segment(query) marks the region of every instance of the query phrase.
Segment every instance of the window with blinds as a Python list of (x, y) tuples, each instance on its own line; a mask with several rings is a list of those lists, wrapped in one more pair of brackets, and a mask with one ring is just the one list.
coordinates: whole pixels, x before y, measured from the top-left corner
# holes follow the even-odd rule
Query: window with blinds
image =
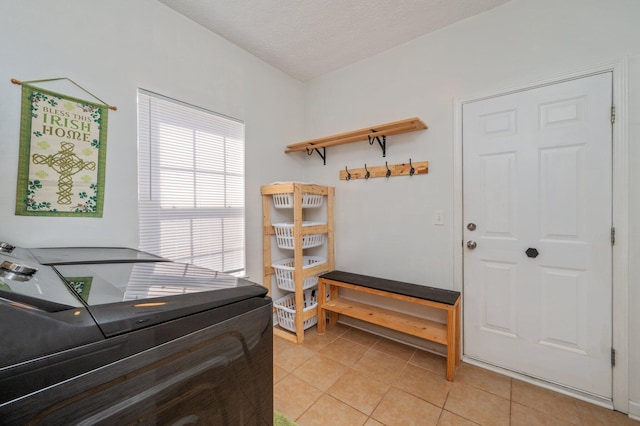
[(146, 91), (138, 90), (138, 139), (139, 249), (180, 262), (189, 263), (241, 276), (245, 272), (244, 167), (244, 123), (240, 121)]

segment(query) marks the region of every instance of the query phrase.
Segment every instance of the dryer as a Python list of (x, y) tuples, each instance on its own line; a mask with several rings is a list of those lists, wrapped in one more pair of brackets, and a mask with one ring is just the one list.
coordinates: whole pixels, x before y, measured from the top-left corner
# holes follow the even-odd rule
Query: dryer
[(257, 425), (273, 422), (273, 368), (272, 303), (264, 287), (237, 277), (188, 264), (177, 263), (151, 254), (128, 248), (53, 248), (27, 249), (0, 242), (0, 424), (86, 424)]

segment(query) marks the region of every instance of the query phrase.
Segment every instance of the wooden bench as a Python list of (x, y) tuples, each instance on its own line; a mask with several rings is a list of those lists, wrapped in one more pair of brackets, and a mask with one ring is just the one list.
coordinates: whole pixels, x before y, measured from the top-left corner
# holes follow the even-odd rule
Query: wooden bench
[[(327, 286), (329, 286), (329, 297), (325, 302), (323, 297), (318, 297), (318, 318), (326, 318), (325, 312), (330, 312), (330, 324), (336, 324), (340, 314), (445, 345), (447, 349), (447, 365), (446, 374), (447, 380), (452, 381), (455, 373), (455, 369), (460, 363), (460, 292), (395, 281), (340, 271), (333, 271), (320, 276), (318, 282), (318, 295), (327, 294)], [(413, 303), (445, 311), (448, 315), (446, 324), (339, 297), (339, 288), (344, 288)], [(326, 321), (318, 321), (318, 333), (325, 333)]]

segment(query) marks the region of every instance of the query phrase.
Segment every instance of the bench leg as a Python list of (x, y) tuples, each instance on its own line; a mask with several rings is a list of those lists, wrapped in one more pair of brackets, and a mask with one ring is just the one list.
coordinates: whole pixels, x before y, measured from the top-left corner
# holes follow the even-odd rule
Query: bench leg
[(446, 377), (448, 381), (453, 381), (454, 371), (455, 373), (456, 359), (457, 348), (456, 341), (456, 329), (457, 331), (456, 322), (456, 318), (457, 316), (455, 310), (449, 310), (447, 316), (447, 366)]
[[(339, 296), (339, 287), (335, 285), (330, 285), (329, 288), (330, 296), (330, 300), (334, 300), (338, 298)], [(330, 312), (330, 319), (329, 324), (333, 325), (337, 324), (339, 316), (339, 314), (335, 312)]]
[(326, 286), (324, 280), (322, 278), (318, 282), (318, 299), (317, 316), (318, 314), (317, 330), (319, 334), (324, 334), (326, 327), (326, 313), (324, 309), (325, 300), (326, 294)]

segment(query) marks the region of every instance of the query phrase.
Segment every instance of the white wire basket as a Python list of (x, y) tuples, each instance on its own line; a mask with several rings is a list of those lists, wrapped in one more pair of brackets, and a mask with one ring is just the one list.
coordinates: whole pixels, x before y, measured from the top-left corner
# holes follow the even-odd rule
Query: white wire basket
[[(295, 291), (294, 271), (295, 259), (293, 258), (288, 258), (273, 263), (272, 266), (275, 271), (277, 285), (280, 289), (288, 291)], [(318, 256), (303, 256), (303, 270), (327, 262), (326, 258)], [(303, 291), (317, 285), (319, 274), (317, 274), (303, 279)]]
[[(295, 294), (291, 293), (273, 302), (273, 304), (276, 309), (277, 317), (279, 326), (293, 332), (296, 332), (295, 325), (296, 306), (295, 305)], [(317, 307), (317, 289), (310, 289), (305, 291), (304, 292), (304, 305), (303, 312), (307, 312)], [(317, 324), (317, 314), (303, 322), (303, 331)]]
[[(324, 195), (319, 194), (302, 193), (302, 208), (314, 208), (319, 207), (323, 205)], [(293, 208), (293, 194), (289, 193), (283, 193), (279, 194), (273, 194), (272, 197), (275, 208)]]
[[(294, 237), (293, 232), (294, 224), (289, 222), (285, 223), (274, 223), (273, 225), (275, 230), (276, 240), (278, 247), (284, 249), (294, 249)], [(325, 234), (310, 234), (302, 236), (302, 249), (315, 247), (324, 244), (326, 236)], [(326, 225), (324, 223), (316, 222), (305, 222), (301, 223), (303, 227), (308, 226)]]

